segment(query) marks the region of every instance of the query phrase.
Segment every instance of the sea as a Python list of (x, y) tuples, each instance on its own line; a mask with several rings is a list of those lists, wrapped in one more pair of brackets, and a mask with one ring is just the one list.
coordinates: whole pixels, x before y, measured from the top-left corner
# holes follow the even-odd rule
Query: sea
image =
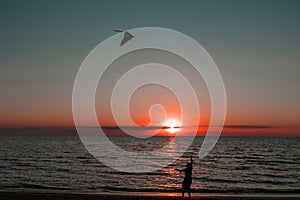
[[(208, 155), (201, 159), (197, 156), (204, 137), (196, 137), (186, 152), (172, 163), (156, 171), (140, 173), (118, 171), (107, 166), (96, 159), (87, 151), (78, 136), (26, 136), (0, 135), (0, 190), (7, 190), (65, 192), (180, 192), (184, 174), (175, 170), (175, 168), (184, 168), (192, 153), (194, 159), (192, 187), (192, 193), (217, 194), (300, 194), (300, 137), (220, 137), (216, 145)], [(136, 151), (145, 149), (145, 145), (150, 144), (148, 140), (141, 140), (127, 136), (111, 136), (110, 140), (122, 148), (127, 146), (134, 146)], [(164, 145), (173, 139), (171, 137), (151, 137), (156, 146)]]

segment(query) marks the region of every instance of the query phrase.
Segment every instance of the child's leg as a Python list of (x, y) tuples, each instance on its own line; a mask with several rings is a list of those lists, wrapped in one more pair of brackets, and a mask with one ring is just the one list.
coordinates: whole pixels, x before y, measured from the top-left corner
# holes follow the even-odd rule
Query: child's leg
[(184, 182), (182, 185), (182, 198), (184, 198), (185, 186)]

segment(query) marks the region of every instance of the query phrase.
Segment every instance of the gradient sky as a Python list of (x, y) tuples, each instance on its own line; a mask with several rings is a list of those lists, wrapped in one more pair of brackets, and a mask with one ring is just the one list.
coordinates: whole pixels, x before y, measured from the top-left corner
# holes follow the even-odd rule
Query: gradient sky
[(185, 33), (199, 42), (208, 52), (217, 64), (224, 79), (228, 100), (227, 124), (265, 125), (275, 127), (300, 128), (300, 61), (299, 57), (300, 51), (300, 1), (164, 1), (10, 1), (0, 1), (0, 92), (0, 127), (47, 126), (68, 126), (73, 124), (71, 105), (72, 99), (72, 88), (76, 73), (86, 55), (100, 42), (114, 34), (111, 30), (116, 28), (125, 29), (150, 26), (170, 28)]

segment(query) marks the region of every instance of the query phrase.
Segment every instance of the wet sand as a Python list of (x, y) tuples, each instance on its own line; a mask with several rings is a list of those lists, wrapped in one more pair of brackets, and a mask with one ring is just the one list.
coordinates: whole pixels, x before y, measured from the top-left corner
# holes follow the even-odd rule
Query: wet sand
[[(119, 200), (127, 200), (132, 199), (136, 200), (140, 199), (145, 200), (155, 200), (178, 199), (182, 199), (181, 194), (177, 193), (54, 193), (32, 192), (10, 191), (0, 191), (0, 199), (11, 200), (16, 200), (20, 199), (25, 200), (58, 200), (111, 200), (115, 199)], [(200, 194), (193, 194), (191, 199), (200, 200), (272, 200), (293, 200), (300, 199), (300, 196), (296, 195), (214, 195), (208, 194), (210, 195)], [(185, 199), (188, 199), (187, 194)]]

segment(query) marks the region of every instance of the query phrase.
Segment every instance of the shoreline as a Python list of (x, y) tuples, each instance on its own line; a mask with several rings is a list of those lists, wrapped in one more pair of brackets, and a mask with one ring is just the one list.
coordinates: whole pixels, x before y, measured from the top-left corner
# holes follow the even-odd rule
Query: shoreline
[[(97, 193), (89, 192), (55, 192), (29, 191), (0, 191), (0, 199), (12, 200), (15, 199), (25, 199), (39, 200), (43, 199), (48, 200), (94, 200), (106, 200), (119, 199), (126, 200), (133, 199), (154, 200), (177, 199), (181, 199), (181, 193), (155, 193), (151, 192), (147, 193), (143, 192), (101, 192)], [(206, 194), (192, 193), (192, 199), (210, 200), (239, 200), (237, 199), (246, 200), (270, 200), (272, 199), (277, 200), (281, 199), (288, 200), (293, 200), (300, 199), (300, 195), (294, 194)], [(188, 199), (188, 195), (185, 193), (185, 199)]]

